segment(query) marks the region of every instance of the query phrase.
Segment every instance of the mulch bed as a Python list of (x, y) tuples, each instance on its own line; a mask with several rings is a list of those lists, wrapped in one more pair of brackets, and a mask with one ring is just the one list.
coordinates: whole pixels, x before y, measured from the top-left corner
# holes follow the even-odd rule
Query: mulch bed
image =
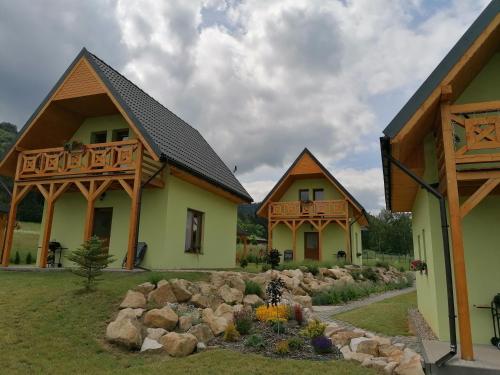
[[(223, 335), (213, 339), (208, 343), (208, 347), (216, 347), (234, 350), (245, 353), (251, 353), (264, 355), (270, 357), (284, 359), (312, 360), (319, 361), (343, 359), (342, 354), (337, 347), (333, 344), (332, 353), (324, 354), (316, 354), (308, 338), (303, 338), (304, 342), (302, 348), (298, 350), (294, 350), (290, 349), (290, 353), (281, 355), (274, 352), (277, 343), (283, 340), (287, 340), (294, 337), (300, 337), (300, 331), (304, 328), (292, 323), (286, 323), (286, 328), (285, 333), (281, 334), (275, 333), (270, 325), (262, 322), (254, 322), (252, 330), (250, 334), (241, 336), (237, 342), (228, 342), (224, 341)], [(266, 347), (259, 349), (247, 346), (245, 344), (246, 339), (253, 334), (257, 334), (263, 337)]]

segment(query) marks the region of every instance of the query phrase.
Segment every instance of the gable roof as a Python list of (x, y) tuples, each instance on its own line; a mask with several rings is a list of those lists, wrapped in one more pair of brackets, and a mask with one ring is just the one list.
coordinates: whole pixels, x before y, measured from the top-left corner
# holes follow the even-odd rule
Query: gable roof
[(309, 148), (305, 148), (298, 156), (292, 164), (287, 170), (276, 184), (267, 195), (261, 203), (257, 211), (259, 213), (263, 207), (267, 204), (268, 200), (272, 197), (277, 190), (280, 185), (289, 177), (291, 173), (298, 165), (304, 156), (309, 157), (311, 160), (321, 173), (325, 174), (327, 178), (331, 181), (333, 185), (339, 189), (343, 195), (350, 200), (353, 205), (367, 221), (366, 212), (364, 208), (349, 192), (324, 166), (308, 149)]
[(82, 58), (86, 59), (123, 109), (157, 156), (165, 158), (167, 162), (209, 182), (237, 196), (247, 202), (251, 202), (252, 198), (230, 170), (199, 132), (110, 66), (95, 55), (83, 48), (63, 75), (20, 132), (18, 138), (25, 132), (28, 127), (65, 79), (75, 65)]
[(489, 4), (435, 69), (384, 130), (383, 133), (391, 138), (395, 137), (411, 118), (424, 102), (441, 83), (448, 74), (461, 58), (497, 15), (500, 11), (500, 0), (492, 0)]

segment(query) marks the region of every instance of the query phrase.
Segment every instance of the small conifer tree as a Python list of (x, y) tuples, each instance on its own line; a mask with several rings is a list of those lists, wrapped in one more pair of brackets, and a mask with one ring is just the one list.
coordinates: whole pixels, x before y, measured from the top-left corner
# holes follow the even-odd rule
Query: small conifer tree
[(77, 267), (71, 269), (73, 273), (84, 278), (84, 286), (87, 291), (91, 290), (96, 282), (99, 281), (98, 276), (102, 275), (102, 270), (108, 267), (109, 264), (114, 260), (112, 256), (108, 254), (108, 249), (103, 246), (103, 242), (97, 237), (95, 236), (84, 242), (81, 247), (74, 251), (68, 256), (68, 260), (76, 264)]
[(33, 263), (32, 258), (31, 252), (28, 252), (27, 256), (26, 254), (26, 264), (30, 265), (31, 264)]
[(18, 265), (19, 263), (20, 265), (21, 258), (20, 260), (20, 255), (18, 251), (16, 251), (14, 260), (14, 264)]

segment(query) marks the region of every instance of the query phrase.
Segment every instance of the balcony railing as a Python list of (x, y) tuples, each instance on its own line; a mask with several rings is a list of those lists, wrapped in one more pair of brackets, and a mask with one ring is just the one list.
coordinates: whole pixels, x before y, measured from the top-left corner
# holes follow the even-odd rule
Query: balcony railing
[(278, 202), (274, 202), (270, 204), (270, 218), (274, 219), (281, 218), (308, 218), (313, 217), (344, 218), (347, 214), (347, 200), (322, 200), (320, 201), (300, 201)]
[(95, 175), (132, 172), (136, 169), (139, 162), (141, 162), (138, 155), (139, 143), (136, 139), (124, 141), (84, 145), (80, 148), (75, 150), (68, 150), (63, 147), (34, 150), (25, 150), (20, 153), (16, 174), (16, 180), (27, 180), (86, 175)]

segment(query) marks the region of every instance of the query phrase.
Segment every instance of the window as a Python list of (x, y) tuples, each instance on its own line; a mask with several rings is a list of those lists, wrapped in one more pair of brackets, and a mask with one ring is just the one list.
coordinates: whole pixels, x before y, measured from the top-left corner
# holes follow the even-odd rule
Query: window
[(313, 200), (324, 200), (324, 189), (313, 189)]
[(121, 141), (128, 140), (129, 138), (129, 129), (119, 129), (117, 130), (113, 130), (112, 139), (112, 141)]
[(91, 133), (91, 142), (92, 144), (105, 143), (107, 142), (107, 131), (98, 131), (100, 132), (95, 132)]
[(202, 242), (203, 220), (203, 213), (195, 210), (187, 209), (186, 235), (185, 248), (185, 252), (196, 253), (202, 253)]
[(299, 192), (299, 200), (302, 201), (309, 201), (309, 190), (307, 189), (300, 189)]

